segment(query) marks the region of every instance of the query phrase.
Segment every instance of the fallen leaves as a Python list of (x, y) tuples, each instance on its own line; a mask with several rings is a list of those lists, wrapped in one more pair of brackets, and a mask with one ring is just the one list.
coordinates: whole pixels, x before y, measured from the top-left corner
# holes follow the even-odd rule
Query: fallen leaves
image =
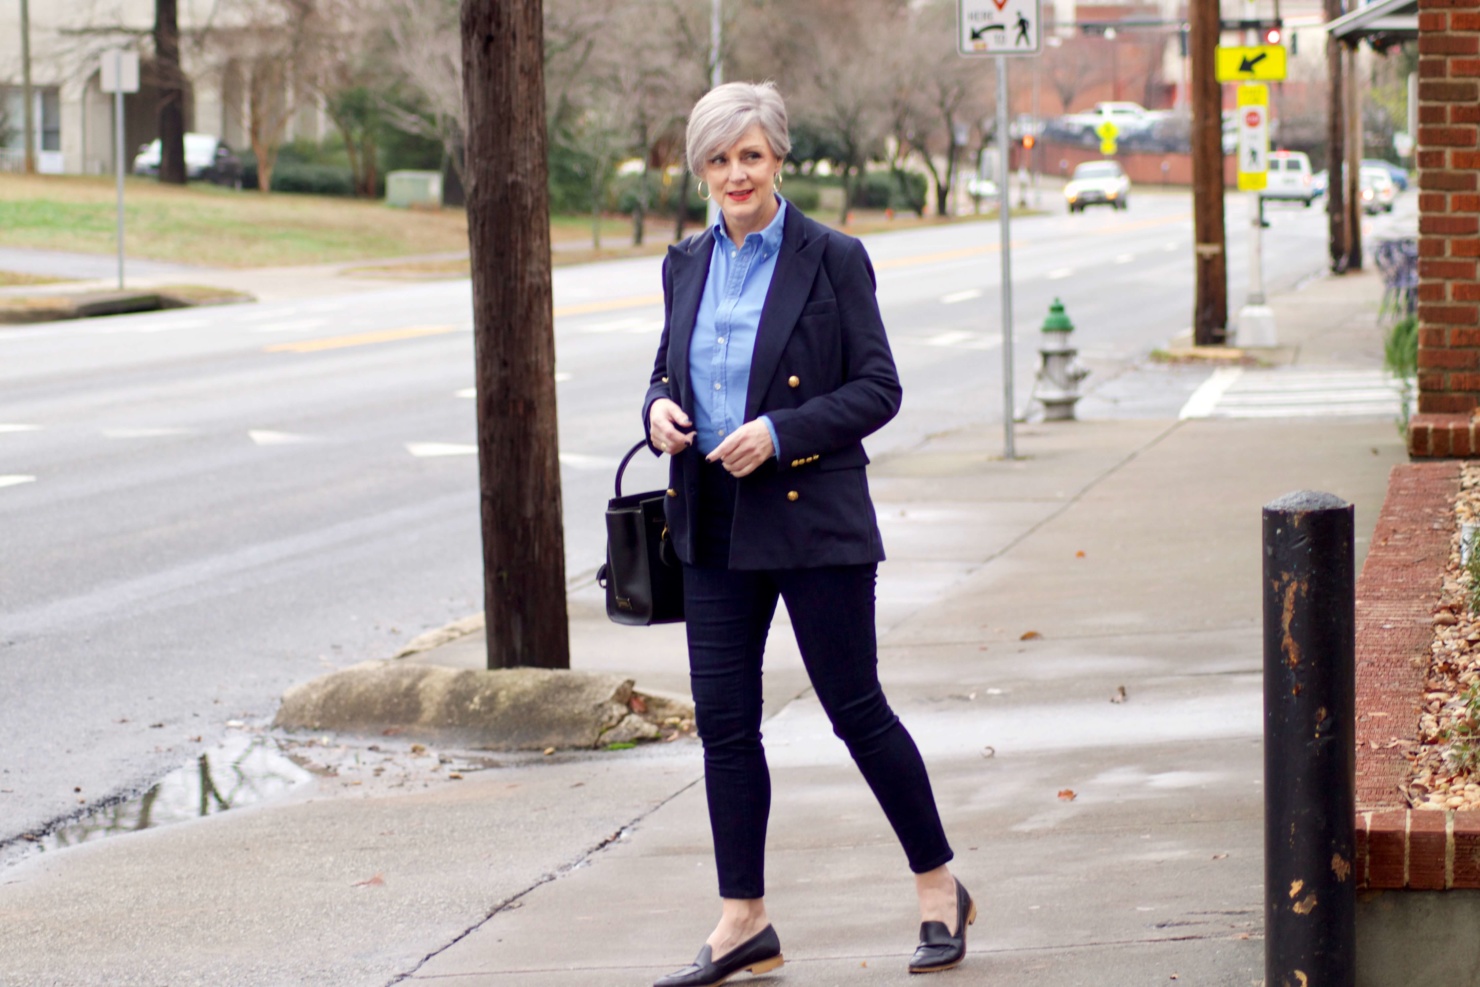
[(1018, 640), (1022, 641), (1037, 640), (1042, 638), (1042, 634), (1035, 630), (1025, 631)]
[(1083, 550), (1078, 550), (1075, 554), (1075, 558), (1082, 559), (1086, 557), (1086, 552)]
[(1065, 801), (1074, 801), (1077, 797), (1077, 793), (1071, 789), (1066, 788), (1058, 791), (1057, 795), (1058, 799)]
[(356, 882), (350, 886), (357, 887), (382, 887), (386, 885), (382, 875), (378, 873), (370, 878), (362, 881)]
[(1120, 685), (1110, 699), (1111, 703), (1121, 704), (1127, 701), (1128, 695), (1125, 686)]

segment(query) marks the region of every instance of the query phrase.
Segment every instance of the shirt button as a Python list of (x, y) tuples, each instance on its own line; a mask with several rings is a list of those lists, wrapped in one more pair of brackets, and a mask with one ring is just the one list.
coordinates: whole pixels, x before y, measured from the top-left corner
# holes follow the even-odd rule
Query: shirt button
[(720, 336), (716, 339), (717, 344), (723, 345), (725, 342), (725, 336)]
[(721, 390), (723, 386), (721, 382), (714, 382), (714, 388), (716, 391)]
[(718, 430), (717, 431), (717, 435), (721, 437), (725, 436), (725, 430), (721, 429), (720, 429)]

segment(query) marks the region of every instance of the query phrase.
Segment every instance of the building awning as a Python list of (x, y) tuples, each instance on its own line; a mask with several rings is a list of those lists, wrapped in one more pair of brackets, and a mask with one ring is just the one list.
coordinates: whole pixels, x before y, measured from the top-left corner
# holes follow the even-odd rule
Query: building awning
[(1418, 0), (1379, 0), (1360, 7), (1326, 24), (1327, 31), (1337, 39), (1352, 45), (1364, 40), (1379, 48), (1418, 37)]

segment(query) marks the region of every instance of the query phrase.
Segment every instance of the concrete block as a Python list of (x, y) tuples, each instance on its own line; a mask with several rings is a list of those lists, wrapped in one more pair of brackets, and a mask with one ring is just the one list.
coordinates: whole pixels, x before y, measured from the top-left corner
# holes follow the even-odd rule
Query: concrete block
[(617, 675), (531, 668), (472, 671), (401, 661), (367, 661), (294, 687), (286, 693), (273, 725), (281, 729), (373, 734), (389, 732), (495, 750), (589, 749), (612, 743), (658, 738), (660, 724), (671, 717), (692, 720), (692, 707), (677, 698), (634, 694), (633, 681)]

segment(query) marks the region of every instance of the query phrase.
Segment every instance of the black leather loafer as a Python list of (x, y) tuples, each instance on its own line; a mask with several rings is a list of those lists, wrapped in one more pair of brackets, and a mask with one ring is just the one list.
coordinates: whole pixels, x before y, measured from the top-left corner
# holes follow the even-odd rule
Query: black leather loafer
[(956, 885), (957, 909), (957, 926), (953, 933), (944, 923), (935, 921), (922, 922), (920, 929), (920, 942), (909, 964), (909, 973), (914, 974), (939, 972), (957, 966), (966, 956), (966, 928), (975, 921), (977, 913), (975, 903), (958, 879)]
[(784, 962), (778, 936), (771, 925), (716, 961), (712, 960), (712, 948), (705, 943), (693, 964), (656, 981), (653, 987), (716, 987), (738, 972), (747, 971), (753, 974), (765, 973), (782, 966)]

